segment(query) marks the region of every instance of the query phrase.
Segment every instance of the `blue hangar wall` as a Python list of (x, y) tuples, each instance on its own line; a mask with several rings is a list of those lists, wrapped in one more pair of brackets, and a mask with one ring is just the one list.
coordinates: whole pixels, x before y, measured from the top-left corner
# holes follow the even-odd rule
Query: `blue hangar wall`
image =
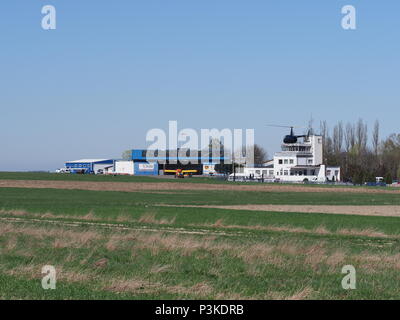
[(71, 173), (94, 173), (94, 165), (97, 164), (108, 164), (112, 165), (113, 164), (113, 160), (111, 158), (110, 160), (96, 161), (76, 161), (66, 162), (65, 165), (66, 168), (71, 170)]
[(158, 163), (140, 162), (136, 162), (135, 160), (134, 165), (134, 175), (140, 175), (145, 176), (158, 175)]

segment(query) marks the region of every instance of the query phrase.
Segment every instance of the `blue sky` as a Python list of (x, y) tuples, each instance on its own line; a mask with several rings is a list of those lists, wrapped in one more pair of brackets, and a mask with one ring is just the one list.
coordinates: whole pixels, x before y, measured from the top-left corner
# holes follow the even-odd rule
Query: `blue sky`
[[(145, 146), (145, 133), (152, 128), (167, 128), (168, 120), (178, 120), (179, 128), (255, 128), (256, 141), (271, 153), (278, 150), (285, 130), (267, 127), (268, 123), (306, 125), (312, 115), (317, 127), (321, 119), (333, 124), (339, 120), (356, 121), (360, 116), (372, 126), (375, 119), (380, 119), (383, 135), (399, 132), (400, 18), (400, 2), (396, 0), (345, 0), (279, 0), (240, 0), (117, 0), (113, 1), (75, 0), (7, 0), (0, 3), (0, 170), (52, 170), (63, 165), (66, 160), (90, 157), (119, 157), (124, 149)], [(357, 8), (357, 31), (346, 31), (341, 28), (341, 7), (350, 4)], [(45, 31), (41, 28), (41, 7), (50, 4), (57, 9), (57, 30)]]

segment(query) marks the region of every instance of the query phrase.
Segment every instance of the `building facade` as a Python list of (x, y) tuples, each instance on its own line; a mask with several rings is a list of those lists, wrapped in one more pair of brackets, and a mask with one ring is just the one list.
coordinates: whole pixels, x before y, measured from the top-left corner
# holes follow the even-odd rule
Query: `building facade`
[(113, 173), (117, 174), (126, 175), (140, 175), (144, 176), (153, 175), (158, 175), (158, 164), (156, 163), (150, 163), (146, 161), (123, 160), (116, 160), (114, 163), (114, 169)]
[(216, 166), (219, 164), (224, 164), (224, 158), (222, 155), (218, 156), (198, 151), (192, 151), (188, 150), (184, 152), (182, 149), (178, 150), (157, 151), (157, 150), (135, 149), (131, 151), (131, 160), (115, 160), (114, 169), (114, 174), (145, 175), (175, 175), (178, 169), (191, 174), (192, 175), (216, 175)]
[(275, 153), (273, 160), (260, 167), (250, 167), (244, 169), (244, 174), (257, 179), (262, 178), (285, 182), (316, 182), (337, 181), (341, 181), (340, 167), (327, 167), (323, 162), (323, 138), (319, 135), (308, 135), (302, 137), (294, 143), (283, 143), (281, 147), (281, 151)]
[(113, 165), (113, 160), (111, 159), (82, 159), (78, 160), (68, 161), (65, 163), (65, 167), (69, 172), (73, 173), (86, 174), (96, 174), (101, 172), (101, 173), (107, 168)]

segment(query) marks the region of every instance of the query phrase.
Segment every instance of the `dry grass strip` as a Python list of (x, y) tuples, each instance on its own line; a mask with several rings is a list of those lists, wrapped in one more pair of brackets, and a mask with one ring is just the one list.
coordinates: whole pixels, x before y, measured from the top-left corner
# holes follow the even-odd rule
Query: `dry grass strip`
[(313, 229), (308, 229), (301, 227), (279, 226), (272, 225), (268, 226), (256, 225), (230, 225), (224, 223), (223, 219), (218, 219), (215, 223), (207, 224), (190, 224), (190, 226), (199, 227), (209, 227), (223, 229), (238, 229), (253, 230), (270, 231), (277, 232), (300, 233), (310, 234), (325, 235), (336, 235), (359, 236), (375, 238), (400, 238), (400, 235), (388, 235), (381, 231), (370, 228), (364, 229), (340, 229), (335, 232), (328, 231), (325, 226), (319, 226)]
[(194, 285), (188, 287), (181, 285), (167, 285), (160, 282), (151, 282), (151, 281), (138, 278), (126, 278), (124, 279), (116, 279), (112, 280), (109, 284), (104, 287), (104, 289), (109, 291), (121, 293), (125, 292), (132, 293), (141, 293), (152, 294), (156, 293), (165, 292), (181, 295), (203, 297), (209, 296), (214, 291), (211, 285), (205, 282), (201, 282)]
[[(77, 231), (51, 227), (42, 227), (12, 224), (8, 223), (0, 223), (0, 236), (6, 236), (5, 245), (2, 249), (11, 252), (19, 252), (17, 235), (27, 235), (39, 239), (52, 238), (53, 249), (66, 248), (92, 248), (92, 255), (101, 246), (111, 251), (122, 248), (131, 250), (133, 256), (142, 250), (149, 250), (154, 256), (166, 251), (177, 251), (184, 256), (203, 252), (216, 257), (225, 254), (241, 259), (248, 265), (259, 262), (285, 268), (289, 260), (294, 258), (296, 263), (300, 263), (317, 271), (323, 266), (327, 266), (331, 271), (336, 270), (339, 266), (350, 262), (354, 263), (367, 272), (373, 272), (388, 269), (400, 270), (400, 254), (373, 254), (367, 251), (361, 254), (356, 255), (340, 249), (333, 250), (328, 248), (325, 242), (318, 241), (311, 245), (305, 245), (297, 241), (282, 241), (275, 243), (258, 242), (250, 244), (239, 244), (233, 241), (221, 240), (215, 237), (207, 236), (200, 237), (188, 235), (147, 232), (140, 231), (115, 233), (101, 233), (91, 230)], [(164, 266), (155, 266), (152, 272), (164, 272), (168, 268)], [(359, 233), (363, 235), (370, 234), (371, 230)], [(33, 247), (37, 248), (41, 244), (33, 243)], [(83, 265), (91, 258), (87, 257), (86, 261), (80, 261)], [(49, 245), (43, 241), (43, 246)]]
[(271, 192), (328, 192), (363, 193), (374, 194), (378, 193), (393, 194), (400, 194), (400, 190), (390, 189), (379, 189), (363, 187), (333, 187), (325, 187), (301, 185), (279, 184), (259, 184), (255, 185), (235, 184), (217, 184), (178, 182), (130, 182), (105, 182), (83, 181), (68, 181), (46, 180), (10, 180), (4, 179), (0, 181), (0, 187), (9, 188), (36, 188), (41, 189), (45, 188), (62, 189), (92, 190), (97, 191), (112, 191), (135, 192), (152, 191), (150, 192), (167, 191), (173, 191), (190, 190), (194, 191), (199, 190), (208, 190), (250, 191)]
[(88, 214), (84, 215), (56, 215), (50, 212), (43, 213), (33, 213), (18, 209), (6, 209), (2, 208), (4, 209), (0, 209), (0, 215), (9, 215), (19, 217), (27, 217), (59, 219), (67, 219), (89, 221), (105, 221), (128, 222), (137, 222), (145, 224), (166, 225), (171, 225), (175, 223), (176, 217), (170, 219), (164, 218), (160, 219), (156, 219), (155, 213), (149, 212), (142, 215), (139, 219), (135, 219), (126, 213), (120, 215), (115, 218), (106, 218), (96, 217), (94, 211), (90, 210)]
[(199, 208), (209, 208), (231, 210), (254, 211), (279, 212), (308, 213), (316, 213), (335, 214), (350, 215), (373, 216), (383, 216), (400, 217), (400, 206), (392, 205), (380, 205), (376, 206), (368, 205), (282, 205), (262, 204), (256, 205), (252, 204), (244, 205), (174, 205), (160, 204), (157, 206), (168, 207), (176, 207)]

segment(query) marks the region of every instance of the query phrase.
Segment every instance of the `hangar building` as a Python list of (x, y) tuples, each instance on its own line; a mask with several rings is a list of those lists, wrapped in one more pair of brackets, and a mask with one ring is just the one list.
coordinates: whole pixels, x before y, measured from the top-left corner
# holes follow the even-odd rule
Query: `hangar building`
[(102, 169), (104, 171), (103, 172), (108, 168), (113, 166), (113, 162), (115, 162), (111, 159), (79, 159), (81, 160), (67, 161), (65, 164), (65, 168), (69, 170), (72, 173), (88, 174), (93, 173), (97, 173), (101, 172)]
[(142, 175), (174, 175), (178, 169), (189, 172), (194, 175), (212, 175), (216, 173), (216, 164), (224, 164), (224, 159), (223, 155), (216, 157), (211, 154), (211, 153), (205, 156), (199, 151), (192, 152), (192, 156), (189, 149), (184, 154), (186, 156), (182, 156), (182, 150), (178, 150), (181, 156), (177, 156), (177, 150), (171, 151), (170, 150), (162, 151), (163, 155), (161, 157), (161, 152), (156, 151), (150, 152), (155, 156), (148, 156), (146, 149), (136, 149), (131, 152), (131, 160), (116, 160), (114, 164), (114, 173), (119, 174)]

